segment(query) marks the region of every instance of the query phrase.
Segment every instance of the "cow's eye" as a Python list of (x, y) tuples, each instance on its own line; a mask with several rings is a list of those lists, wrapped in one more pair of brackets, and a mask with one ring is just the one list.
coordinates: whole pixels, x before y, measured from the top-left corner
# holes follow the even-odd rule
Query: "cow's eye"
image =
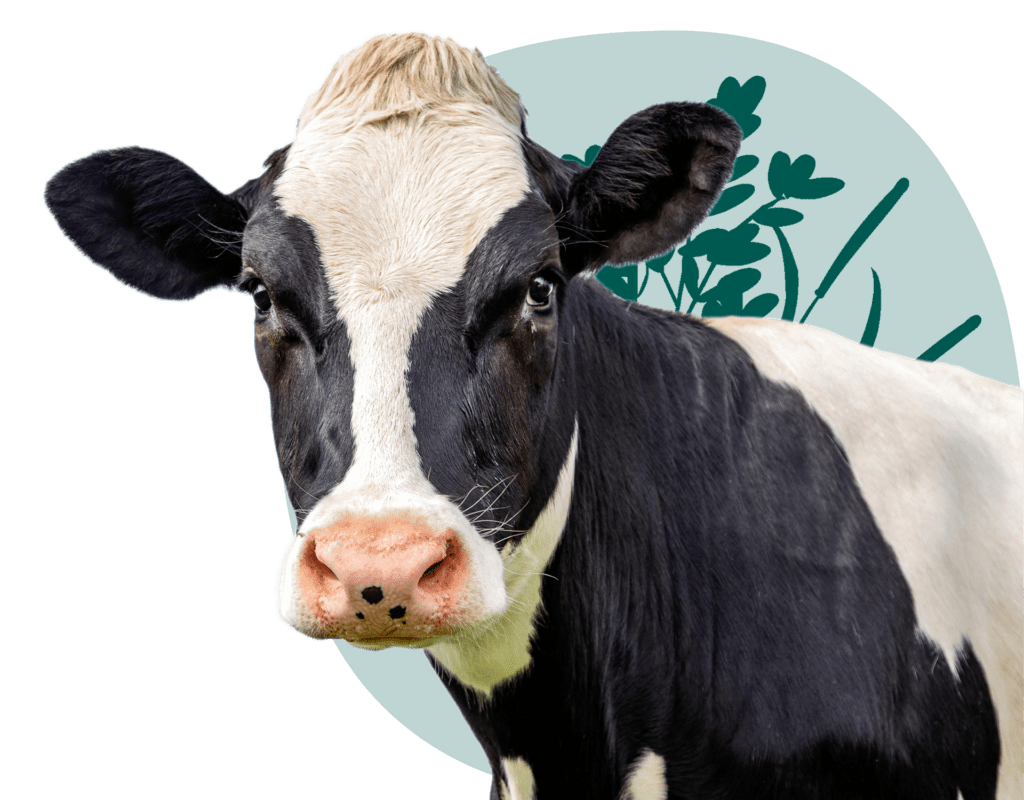
[(542, 274), (536, 276), (532, 279), (527, 298), (528, 305), (537, 310), (542, 310), (546, 308), (550, 305), (554, 287), (552, 280)]
[(262, 282), (254, 285), (251, 291), (254, 303), (259, 314), (266, 314), (270, 312), (272, 306), (272, 302), (268, 291)]

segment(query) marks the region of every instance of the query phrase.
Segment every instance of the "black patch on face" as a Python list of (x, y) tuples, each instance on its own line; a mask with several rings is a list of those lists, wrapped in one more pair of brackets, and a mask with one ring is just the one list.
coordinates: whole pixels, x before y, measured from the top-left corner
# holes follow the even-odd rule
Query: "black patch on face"
[(458, 288), (466, 299), (464, 328), (473, 345), (489, 334), (507, 334), (517, 321), (509, 312), (518, 313), (520, 303), (526, 294), (531, 278), (547, 267), (558, 269), (558, 241), (552, 211), (537, 193), (530, 193), (517, 205), (507, 210), (482, 239), (468, 258), (465, 273)]
[(518, 538), (530, 527), (552, 492), (572, 434), (572, 420), (551, 413), (557, 406), (557, 383), (554, 379), (559, 343), (557, 296), (548, 310), (534, 312), (525, 301), (532, 277), (543, 271), (551, 271), (558, 283), (558, 245), (550, 209), (538, 194), (531, 194), (501, 217), (469, 256), (464, 276), (453, 290), (438, 297), (423, 316), (410, 348), (407, 381), (422, 469), (439, 493), (450, 496), (483, 534), (501, 545)]
[(339, 321), (328, 290), (314, 234), (306, 221), (283, 214), (273, 195), (264, 196), (249, 222), (243, 244), (243, 287), (257, 282), (265, 286), (274, 304), (269, 314), (256, 314), (255, 329), (258, 363), (270, 390), (273, 427), (281, 472), (300, 525), (313, 506), (342, 480), (352, 462), (354, 446), (351, 424), (353, 377), (346, 327)]

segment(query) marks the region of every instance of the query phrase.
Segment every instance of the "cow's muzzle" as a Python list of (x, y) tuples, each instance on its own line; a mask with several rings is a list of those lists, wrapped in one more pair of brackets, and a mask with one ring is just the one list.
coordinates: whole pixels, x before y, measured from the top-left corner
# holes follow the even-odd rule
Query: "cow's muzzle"
[(342, 638), (357, 644), (416, 644), (456, 630), (469, 572), (469, 559), (457, 534), (451, 530), (438, 531), (425, 524), (394, 516), (381, 518), (346, 518), (307, 533), (301, 546), (295, 575), (299, 604), (303, 607), (295, 626), (315, 638)]

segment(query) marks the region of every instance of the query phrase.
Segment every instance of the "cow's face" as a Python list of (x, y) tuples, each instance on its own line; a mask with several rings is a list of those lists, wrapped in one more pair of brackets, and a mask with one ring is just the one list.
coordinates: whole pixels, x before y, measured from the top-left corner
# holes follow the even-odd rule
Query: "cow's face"
[[(629, 263), (658, 254), (685, 237), (707, 212), (730, 173), (740, 134), (729, 117), (705, 106), (675, 104), (651, 108), (620, 125), (589, 170), (567, 165), (527, 139), (519, 100), (475, 54), (423, 36), (376, 40), (342, 61), (304, 110), (295, 142), (271, 158), (267, 173), (230, 196), (221, 195), (185, 166), (161, 154), (136, 149), (98, 154), (63, 170), (48, 186), (47, 200), (64, 229), (88, 254), (131, 285), (162, 297), (189, 297), (217, 283), (233, 284), (253, 295), (257, 356), (271, 393), (274, 430), (283, 478), (301, 524), (283, 575), (282, 612), (296, 628), (315, 637), (345, 638), (367, 647), (426, 646), (500, 619), (522, 590), (524, 552), (535, 575), (556, 546), (568, 512), (577, 447), (572, 341), (578, 273), (606, 262)], [(232, 232), (240, 234), (241, 248), (223, 247)]]
[(511, 546), (532, 523), (553, 488), (552, 475), (542, 475), (538, 459), (543, 450), (562, 462), (568, 452), (573, 418), (551, 413), (551, 377), (558, 351), (559, 241), (551, 209), (533, 185), (524, 157), (519, 126), (483, 105), (345, 130), (306, 120), (273, 185), (247, 224), (242, 251), (242, 285), (254, 293), (257, 352), (273, 398), (275, 432), (282, 468), (301, 526), (284, 573), (282, 605), (286, 618), (305, 633), (372, 644), (424, 643), (503, 611), (508, 601), (499, 551)]

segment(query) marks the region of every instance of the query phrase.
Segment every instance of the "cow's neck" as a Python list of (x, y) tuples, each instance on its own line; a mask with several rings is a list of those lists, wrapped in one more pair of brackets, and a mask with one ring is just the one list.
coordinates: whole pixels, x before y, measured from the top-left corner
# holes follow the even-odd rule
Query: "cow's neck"
[[(671, 453), (687, 455), (694, 450), (686, 427), (707, 428), (704, 394), (720, 391), (724, 378), (707, 383), (693, 338), (709, 335), (701, 324), (620, 302), (595, 282), (583, 281), (575, 295), (583, 307), (563, 321), (558, 381), (564, 388), (558, 403), (576, 409), (576, 432), (562, 475), (574, 464), (573, 499), (566, 518), (562, 480), (543, 514), (566, 523), (560, 537), (530, 537), (506, 560), (506, 569), (522, 572), (508, 612), (494, 625), (430, 652), (445, 670), (446, 682), (492, 760), (582, 736), (593, 739), (595, 756), (604, 757), (603, 743), (616, 738), (603, 728), (617, 715), (623, 683), (654, 669), (682, 669), (679, 619), (686, 631), (694, 628), (702, 587), (688, 585), (691, 570), (672, 576), (652, 576), (650, 572), (685, 562), (699, 570), (701, 551), (681, 559), (665, 536), (665, 518), (685, 513), (685, 489), (657, 470), (671, 470)], [(647, 595), (654, 584), (679, 588), (676, 609), (663, 608)], [(632, 641), (663, 642), (654, 652), (643, 654), (644, 665), (621, 663), (635, 658)], [(625, 766), (605, 763), (610, 787)], [(679, 702), (671, 697), (648, 698), (656, 707)], [(636, 685), (634, 695), (656, 690), (652, 686)], [(659, 418), (666, 420), (663, 430), (649, 423)]]
[(430, 655), (463, 685), (488, 700), (495, 687), (510, 681), (528, 669), (531, 661), (530, 642), (542, 604), (541, 595), (542, 583), (564, 530), (570, 509), (578, 451), (578, 429), (574, 429), (567, 454), (552, 495), (532, 527), (521, 540), (505, 548), (502, 554), (506, 576), (505, 582), (509, 600), (506, 611), (430, 648)]
[[(600, 787), (592, 796), (615, 796), (637, 755), (647, 748), (660, 757), (689, 764), (689, 777), (722, 788), (734, 779), (714, 772), (723, 763), (745, 764), (736, 786), (755, 787), (777, 768), (795, 774), (808, 768), (814, 742), (832, 741), (899, 761), (909, 741), (885, 722), (892, 701), (935, 665), (929, 649), (915, 642), (916, 623), (910, 589), (859, 490), (845, 452), (803, 396), (790, 386), (766, 380), (739, 345), (697, 320), (624, 304), (584, 281), (564, 319), (558, 378), (571, 386), (580, 439), (571, 512), (541, 591), (542, 606), (528, 668), (469, 712), (466, 697), (459, 701), (492, 758), (523, 757), (532, 767), (537, 786), (554, 796), (570, 796), (574, 784)], [(794, 659), (813, 665), (783, 698), (758, 676), (789, 673)], [(870, 653), (911, 653), (898, 671), (872, 672)], [(578, 764), (554, 763), (545, 754), (564, 751), (570, 742)], [(785, 632), (806, 630), (807, 618), (824, 621), (810, 635), (786, 639)], [(877, 605), (877, 586), (886, 586), (886, 606)], [(857, 703), (835, 703), (835, 697), (857, 697)], [(858, 683), (869, 673), (875, 683)]]

